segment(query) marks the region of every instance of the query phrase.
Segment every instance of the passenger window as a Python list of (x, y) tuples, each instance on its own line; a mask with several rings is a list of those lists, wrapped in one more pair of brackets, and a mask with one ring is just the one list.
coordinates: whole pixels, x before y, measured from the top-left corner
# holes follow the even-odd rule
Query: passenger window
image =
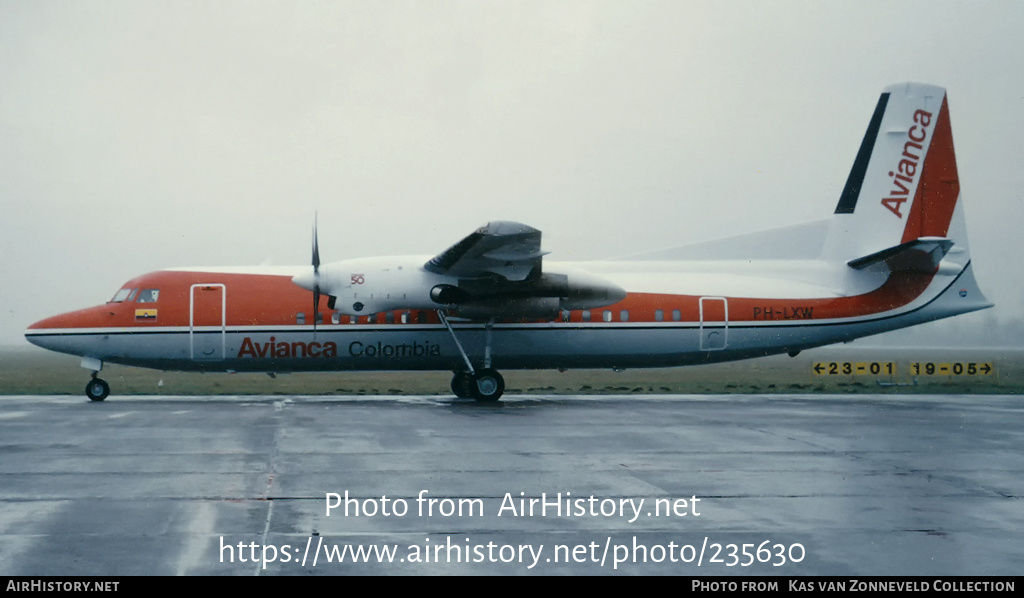
[(340, 322), (341, 314), (338, 312), (334, 312), (331, 317), (332, 323), (333, 324), (339, 324)]
[(629, 320), (629, 314), (628, 310), (624, 310), (620, 311), (620, 321), (624, 322), (628, 322)]
[(394, 313), (390, 311), (389, 311), (385, 313), (385, 322), (388, 324), (393, 324), (395, 320), (394, 317)]
[(417, 314), (417, 318), (416, 318), (418, 323), (423, 324), (427, 323), (428, 319), (428, 315), (426, 311), (419, 311)]
[(401, 322), (402, 324), (406, 324), (410, 322), (411, 314), (409, 311), (406, 311), (401, 313)]
[(305, 314), (302, 312), (298, 312), (296, 315), (296, 320), (297, 324), (305, 324)]
[(145, 289), (140, 292), (137, 299), (137, 303), (153, 303), (157, 302), (159, 294), (159, 289)]
[(562, 310), (561, 312), (561, 316), (562, 322), (569, 322), (570, 320), (570, 311), (566, 310)]
[(581, 313), (581, 317), (582, 321), (589, 322), (591, 319), (591, 312), (588, 310), (583, 310)]
[(679, 309), (675, 309), (672, 313), (672, 317), (673, 321), (681, 321), (681, 312)]
[(660, 322), (664, 320), (664, 311), (660, 309), (656, 310), (655, 311), (655, 320)]
[(612, 320), (612, 312), (609, 310), (604, 310), (602, 316), (604, 322), (611, 322)]

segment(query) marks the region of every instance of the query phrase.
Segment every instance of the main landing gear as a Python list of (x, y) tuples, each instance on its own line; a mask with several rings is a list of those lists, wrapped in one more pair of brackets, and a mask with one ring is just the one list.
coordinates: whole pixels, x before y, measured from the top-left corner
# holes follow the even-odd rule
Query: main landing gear
[(87, 384), (85, 390), (86, 395), (91, 401), (98, 402), (103, 401), (110, 394), (110, 388), (107, 382), (97, 377), (97, 372), (92, 372), (92, 378)]
[(503, 378), (498, 371), (491, 367), (491, 345), (493, 320), (488, 321), (486, 327), (486, 342), (483, 368), (475, 369), (449, 323), (444, 310), (438, 310), (438, 314), (451, 335), (465, 362), (467, 371), (456, 371), (451, 382), (451, 389), (458, 398), (472, 398), (482, 402), (497, 402), (503, 394), (505, 385)]
[(494, 368), (478, 369), (474, 373), (464, 372), (455, 372), (451, 382), (451, 389), (458, 398), (472, 398), (482, 402), (495, 402), (499, 400), (504, 390), (504, 381), (501, 375)]

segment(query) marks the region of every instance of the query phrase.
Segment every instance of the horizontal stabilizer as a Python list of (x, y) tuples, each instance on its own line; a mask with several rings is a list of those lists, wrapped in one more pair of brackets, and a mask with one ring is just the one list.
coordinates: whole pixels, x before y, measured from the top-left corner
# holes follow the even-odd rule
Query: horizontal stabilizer
[(934, 273), (939, 265), (954, 243), (951, 239), (935, 237), (923, 237), (847, 262), (850, 267), (857, 270), (863, 270), (874, 264), (882, 262), (886, 263), (891, 271), (916, 271), (926, 273)]

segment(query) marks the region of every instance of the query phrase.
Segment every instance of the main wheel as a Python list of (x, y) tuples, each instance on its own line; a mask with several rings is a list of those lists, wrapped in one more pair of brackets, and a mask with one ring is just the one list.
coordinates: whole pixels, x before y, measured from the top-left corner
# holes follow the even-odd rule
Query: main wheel
[(504, 381), (501, 375), (494, 369), (489, 368), (478, 370), (473, 378), (473, 398), (479, 401), (486, 402), (494, 402), (499, 400), (503, 393), (504, 389)]
[(456, 372), (451, 381), (451, 388), (456, 397), (463, 398), (470, 398), (474, 397), (474, 385), (472, 376), (467, 372)]
[(87, 397), (92, 401), (98, 402), (104, 400), (109, 395), (110, 391), (109, 385), (104, 380), (97, 378), (92, 378), (87, 384), (85, 391)]

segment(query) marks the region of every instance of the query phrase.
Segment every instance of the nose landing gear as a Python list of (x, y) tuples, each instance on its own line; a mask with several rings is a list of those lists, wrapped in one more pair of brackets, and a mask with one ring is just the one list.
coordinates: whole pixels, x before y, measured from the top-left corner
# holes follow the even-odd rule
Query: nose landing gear
[(85, 394), (91, 401), (98, 402), (102, 401), (110, 394), (110, 388), (107, 382), (97, 377), (96, 372), (93, 371), (92, 378), (87, 384), (85, 390)]
[(110, 394), (110, 388), (107, 382), (97, 377), (98, 373), (102, 370), (103, 364), (101, 359), (90, 357), (82, 357), (81, 366), (91, 371), (91, 379), (87, 384), (85, 390), (85, 394), (91, 401), (98, 402), (103, 401)]

